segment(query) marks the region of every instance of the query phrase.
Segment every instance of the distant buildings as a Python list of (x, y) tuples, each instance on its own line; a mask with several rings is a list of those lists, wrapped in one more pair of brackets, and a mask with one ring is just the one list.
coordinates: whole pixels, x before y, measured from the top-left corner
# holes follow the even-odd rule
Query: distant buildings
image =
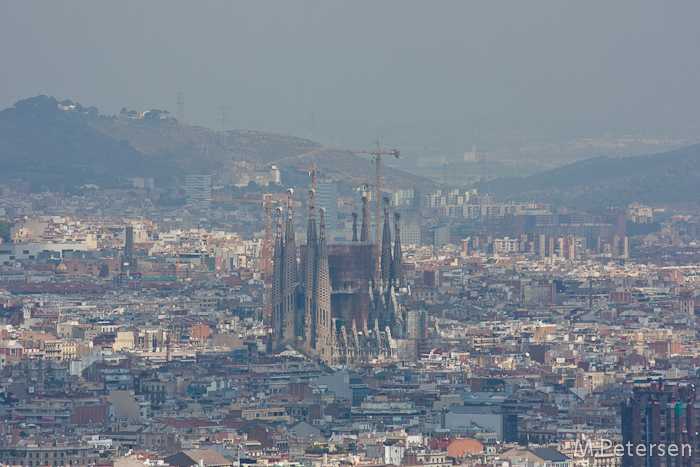
[(626, 214), (628, 220), (634, 223), (644, 224), (653, 222), (653, 212), (651, 208), (647, 206), (639, 204), (630, 204), (627, 209)]
[(212, 183), (212, 179), (211, 175), (186, 175), (186, 202), (188, 206), (199, 207), (209, 207), (211, 203)]
[(421, 246), (421, 218), (422, 218), (420, 210), (408, 210), (403, 212), (402, 213), (399, 222), (403, 244), (406, 245)]
[(440, 227), (436, 227), (434, 231), (434, 241), (433, 243), (436, 248), (442, 248), (450, 242), (450, 226), (442, 226)]
[[(410, 206), (410, 189), (394, 198), (393, 220), (384, 201), (380, 248), (375, 250), (367, 202), (361, 217), (360, 199), (340, 198), (341, 217), (355, 210), (353, 242), (346, 224), (337, 241), (326, 241), (315, 210), (281, 210), (273, 273), (274, 319), (266, 320), (263, 218), (258, 204), (200, 211), (150, 203), (144, 190), (98, 190), (85, 196), (40, 193), (0, 199), (0, 207), (17, 216), (8, 241), (0, 245), (0, 372), (2, 431), (0, 463), (29, 467), (101, 465), (124, 467), (170, 465), (223, 467), (229, 463), (334, 467), (390, 464), (399, 466), (528, 467), (621, 467), (622, 457), (598, 452), (601, 438), (645, 450), (662, 443), (691, 444), (692, 456), (631, 458), (627, 467), (697, 467), (700, 404), (693, 391), (700, 373), (700, 243), (700, 218), (688, 214), (636, 227), (653, 233), (625, 235), (629, 223), (623, 210), (594, 216), (537, 203), (507, 204), (464, 191), (434, 197), (437, 207)], [(582, 455), (575, 442), (591, 443), (597, 452)], [(294, 238), (294, 225), (304, 224), (306, 242)], [(445, 247), (432, 246), (436, 227)], [(275, 201), (293, 201), (289, 195), (273, 194)]]
[(154, 177), (135, 177), (131, 179), (134, 188), (151, 189), (155, 188)]
[(324, 209), (325, 213), (325, 219), (331, 231), (335, 229), (338, 221), (338, 208), (337, 183), (333, 181), (327, 180), (325, 181), (317, 181), (316, 186), (316, 204), (319, 209)]

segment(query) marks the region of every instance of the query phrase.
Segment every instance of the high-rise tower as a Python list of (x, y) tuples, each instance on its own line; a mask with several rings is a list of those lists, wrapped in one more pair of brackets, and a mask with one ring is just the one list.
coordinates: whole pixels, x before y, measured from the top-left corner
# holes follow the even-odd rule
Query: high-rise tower
[(212, 179), (211, 175), (186, 175), (186, 202), (188, 206), (206, 208), (210, 207), (212, 195)]
[(121, 271), (124, 272), (129, 272), (129, 273), (138, 271), (138, 260), (135, 253), (134, 248), (134, 231), (132, 225), (128, 225), (125, 230), (125, 243), (124, 254), (122, 258), (121, 265)]
[[(700, 425), (699, 414), (695, 409), (696, 391), (695, 386), (664, 386), (662, 382), (653, 382), (650, 387), (635, 387), (633, 397), (623, 402), (621, 409), (621, 422), (624, 451), (622, 458), (622, 467), (696, 467), (700, 464), (696, 456), (700, 449), (700, 438), (697, 433)], [(663, 453), (659, 446), (664, 446)], [(673, 450), (676, 455), (670, 455)], [(626, 448), (629, 442), (630, 449)]]

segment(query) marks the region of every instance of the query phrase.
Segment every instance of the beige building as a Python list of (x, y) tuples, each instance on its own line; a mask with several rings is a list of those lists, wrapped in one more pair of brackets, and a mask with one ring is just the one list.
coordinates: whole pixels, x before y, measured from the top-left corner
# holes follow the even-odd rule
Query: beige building
[(140, 397), (138, 398), (134, 396), (134, 391), (124, 390), (110, 390), (107, 400), (114, 406), (114, 414), (116, 419), (126, 419), (130, 422), (136, 422), (142, 419), (147, 419), (150, 415), (150, 402)]
[(134, 331), (118, 331), (113, 346), (113, 351), (128, 350), (134, 350)]

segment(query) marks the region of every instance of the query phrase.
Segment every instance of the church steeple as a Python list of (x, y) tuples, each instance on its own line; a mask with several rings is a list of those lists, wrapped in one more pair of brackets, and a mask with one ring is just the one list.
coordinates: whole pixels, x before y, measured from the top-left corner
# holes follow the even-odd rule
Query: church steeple
[(384, 222), (382, 238), (381, 261), (381, 276), (383, 284), (388, 287), (391, 280), (392, 255), (391, 248), (391, 236), (389, 218), (389, 209), (388, 211), (389, 199), (384, 196)]
[(391, 275), (393, 284), (397, 287), (403, 287), (404, 285), (403, 265), (402, 260), (402, 248), (400, 234), (400, 213), (394, 213), (395, 221), (395, 236), (394, 251)]
[(370, 213), (368, 203), (368, 199), (365, 195), (362, 198), (362, 219), (361, 234), (360, 241), (365, 242), (369, 241), (370, 237)]
[(272, 347), (277, 347), (281, 341), (282, 337), (281, 333), (282, 323), (281, 309), (282, 293), (283, 263), (283, 253), (284, 247), (282, 233), (282, 209), (278, 207), (276, 210), (278, 218), (277, 221), (277, 233), (273, 255), (272, 297), (272, 312), (271, 323), (273, 331), (272, 338)]
[(295, 242), (295, 234), (293, 222), (293, 202), (292, 197), (293, 193), (293, 189), (287, 189), (287, 216), (285, 230), (285, 243), (290, 240)]
[(282, 290), (283, 314), (282, 318), (283, 322), (283, 337), (285, 341), (291, 343), (295, 341), (295, 326), (296, 304), (294, 297), (297, 284), (297, 268), (296, 243), (292, 208), (293, 202), (292, 200), (293, 190), (288, 188), (287, 216), (285, 231), (285, 242), (283, 252), (283, 275)]
[(353, 223), (352, 224), (352, 242), (356, 242), (358, 241), (357, 230), (357, 219), (358, 215), (356, 212), (352, 212)]
[(331, 330), (332, 326), (331, 305), (331, 290), (326, 242), (324, 210), (320, 208), (320, 233), (317, 250), (316, 271), (314, 280), (315, 290), (314, 296), (315, 308), (315, 327), (316, 331), (315, 348), (321, 359), (325, 362), (330, 362), (332, 359), (332, 343)]
[(304, 296), (305, 306), (303, 322), (304, 336), (306, 345), (311, 345), (314, 339), (315, 324), (314, 321), (314, 279), (316, 267), (317, 243), (316, 218), (315, 209), (315, 192), (312, 188), (309, 192), (309, 202), (310, 210), (307, 231), (307, 242), (302, 281), (304, 292)]

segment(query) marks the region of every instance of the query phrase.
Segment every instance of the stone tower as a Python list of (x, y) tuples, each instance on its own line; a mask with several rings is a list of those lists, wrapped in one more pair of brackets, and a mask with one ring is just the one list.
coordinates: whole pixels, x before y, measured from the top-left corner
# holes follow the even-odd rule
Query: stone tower
[(297, 265), (296, 242), (293, 220), (292, 205), (292, 201), (293, 189), (287, 190), (288, 203), (287, 204), (287, 217), (285, 229), (285, 239), (282, 258), (282, 302), (281, 307), (283, 328), (282, 333), (284, 343), (290, 343), (294, 344), (296, 340), (296, 299), (295, 295), (298, 284), (297, 273)]
[(394, 251), (391, 274), (393, 285), (398, 288), (404, 286), (405, 284), (403, 272), (402, 253), (401, 239), (400, 234), (400, 225), (399, 221), (400, 217), (400, 213), (394, 213), (395, 221), (395, 236)]
[(331, 291), (325, 230), (324, 210), (320, 209), (320, 234), (318, 242), (315, 277), (314, 279), (315, 287), (314, 299), (315, 303), (315, 320), (316, 336), (315, 343), (316, 356), (320, 358), (323, 362), (329, 363), (333, 361), (332, 349), (334, 344), (331, 332), (332, 327), (331, 304)]
[(277, 233), (273, 255), (272, 297), (272, 307), (271, 326), (272, 330), (271, 345), (273, 349), (280, 345), (282, 338), (282, 328), (283, 324), (282, 317), (282, 263), (284, 244), (283, 246), (282, 227), (282, 210), (278, 207), (276, 210), (278, 216), (277, 225)]
[(370, 213), (368, 203), (368, 199), (365, 195), (362, 198), (362, 221), (360, 242), (366, 242), (370, 241)]
[(391, 244), (391, 236), (389, 218), (389, 212), (388, 207), (389, 201), (388, 197), (384, 197), (384, 222), (382, 238), (381, 255), (381, 276), (382, 284), (387, 288), (391, 282), (392, 257)]
[(357, 230), (357, 219), (358, 215), (356, 212), (352, 212), (353, 223), (352, 224), (352, 242), (356, 242), (358, 241)]
[(314, 297), (315, 291), (314, 280), (315, 280), (317, 245), (317, 237), (315, 207), (315, 193), (313, 189), (309, 190), (310, 200), (309, 204), (310, 208), (307, 230), (307, 242), (302, 281), (304, 299), (303, 330), (304, 346), (311, 348), (316, 337), (315, 316), (314, 312), (315, 304)]

